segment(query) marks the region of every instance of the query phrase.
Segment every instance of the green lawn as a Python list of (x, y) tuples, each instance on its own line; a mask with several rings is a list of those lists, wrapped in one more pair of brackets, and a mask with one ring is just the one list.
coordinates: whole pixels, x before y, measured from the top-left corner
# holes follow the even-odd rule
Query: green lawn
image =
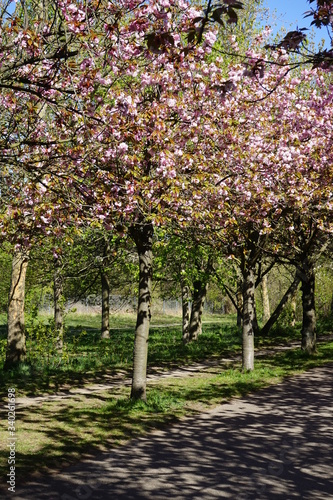
[[(55, 349), (55, 336), (51, 326), (47, 326), (51, 318), (45, 317), (27, 321), (27, 363), (19, 369), (8, 373), (0, 372), (0, 380), (2, 388), (15, 381), (16, 386), (24, 393), (34, 393), (57, 390), (61, 384), (68, 383), (74, 384), (93, 378), (99, 373), (104, 371), (131, 370), (132, 364), (135, 321), (134, 315), (118, 316), (111, 316), (110, 320), (111, 326), (110, 339), (100, 340), (100, 315), (85, 316), (72, 314), (67, 317), (63, 352), (60, 356)], [(206, 317), (207, 322), (203, 326), (203, 334), (197, 342), (185, 346), (182, 341), (180, 317), (156, 317), (152, 323), (149, 342), (149, 365), (172, 366), (201, 360), (210, 357), (217, 357), (241, 350), (240, 333), (234, 325), (235, 317)], [(1, 343), (0, 367), (5, 362), (5, 333), (3, 333)], [(180, 326), (173, 326), (176, 322)]]

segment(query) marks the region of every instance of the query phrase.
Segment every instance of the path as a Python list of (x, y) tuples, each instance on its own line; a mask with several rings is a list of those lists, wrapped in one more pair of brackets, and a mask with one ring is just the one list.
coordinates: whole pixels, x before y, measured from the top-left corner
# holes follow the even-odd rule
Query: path
[(55, 475), (46, 476), (17, 488), (16, 493), (7, 498), (13, 500), (185, 500), (189, 499), (202, 500), (228, 499), (241, 500), (333, 500), (333, 364), (290, 378), (283, 383), (269, 387), (241, 399), (235, 399), (202, 414), (196, 418), (187, 418), (165, 430), (155, 431), (148, 436), (130, 441), (128, 444), (67, 468)]
[[(50, 401), (58, 401), (71, 398), (75, 395), (85, 395), (94, 394), (99, 391), (110, 390), (116, 387), (131, 385), (131, 380), (125, 371), (119, 371), (116, 375), (105, 374), (102, 382), (91, 384), (59, 391), (54, 394), (49, 394), (37, 396), (17, 397), (16, 402), (17, 409), (29, 406), (41, 404)], [(191, 376), (196, 376), (199, 372), (200, 374), (213, 368), (220, 369), (225, 369), (226, 365), (241, 361), (241, 355), (234, 355), (226, 358), (213, 359), (182, 366), (168, 370), (158, 367), (150, 367), (148, 370), (147, 383), (154, 380), (169, 377), (175, 378)], [(299, 348), (300, 344), (299, 341), (293, 341), (287, 344), (278, 345), (267, 348), (256, 350), (255, 355), (257, 357), (272, 355), (278, 352)], [(333, 339), (333, 335), (327, 335), (317, 340), (317, 343), (327, 342)], [(0, 416), (6, 409), (0, 409)]]

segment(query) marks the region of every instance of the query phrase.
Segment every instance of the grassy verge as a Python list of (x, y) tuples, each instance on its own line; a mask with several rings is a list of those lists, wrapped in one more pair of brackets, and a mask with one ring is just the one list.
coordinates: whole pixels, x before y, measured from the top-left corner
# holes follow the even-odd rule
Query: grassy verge
[[(111, 330), (109, 340), (101, 340), (97, 317), (72, 316), (67, 319), (67, 328), (65, 336), (65, 347), (61, 357), (55, 350), (55, 337), (44, 318), (28, 329), (27, 340), (27, 363), (18, 369), (5, 373), (1, 371), (1, 366), (5, 358), (5, 339), (2, 340), (3, 346), (0, 362), (0, 395), (13, 383), (22, 395), (57, 392), (60, 387), (68, 385), (80, 385), (100, 378), (104, 372), (130, 371), (132, 367), (134, 328)], [(206, 358), (225, 356), (240, 350), (241, 346), (239, 331), (232, 324), (234, 318), (226, 317), (222, 319), (217, 317), (207, 319), (214, 322), (204, 324), (204, 332), (197, 342), (187, 345), (183, 344), (181, 334), (181, 326), (161, 326), (157, 318), (151, 329), (149, 344), (149, 365), (170, 367), (202, 360)], [(124, 318), (119, 318), (119, 324), (121, 324)], [(168, 318), (169, 324), (175, 319)]]
[[(123, 387), (86, 396), (78, 395), (70, 399), (50, 402), (18, 410), (16, 418), (17, 434), (17, 480), (21, 482), (30, 478), (33, 472), (43, 472), (60, 468), (79, 459), (112, 446), (118, 445), (128, 439), (176, 421), (185, 415), (192, 415), (237, 396), (242, 396), (279, 381), (286, 377), (333, 361), (333, 341), (319, 345), (317, 354), (309, 357), (299, 349), (257, 359), (255, 371), (243, 374), (238, 363), (231, 367), (216, 367), (207, 372), (198, 373), (191, 377), (159, 379), (149, 385), (147, 404), (140, 402), (133, 403), (129, 399), (129, 390)], [(3, 447), (0, 451), (0, 470), (3, 477), (7, 472), (8, 449)], [(0, 431), (0, 441), (6, 443), (6, 430)]]
[[(132, 368), (134, 333), (134, 326), (130, 328), (123, 327), (129, 320), (130, 315), (122, 316), (114, 316), (116, 325), (121, 329), (112, 329), (109, 340), (101, 340), (99, 328), (100, 316), (87, 316), (71, 314), (67, 317), (64, 350), (61, 356), (55, 349), (55, 336), (47, 317), (40, 318), (28, 328), (27, 339), (27, 363), (15, 370), (7, 372), (1, 370), (5, 357), (5, 334), (0, 330), (0, 388), (0, 397), (5, 397), (7, 388), (14, 385), (21, 395), (36, 395), (46, 393), (53, 393), (64, 387), (71, 387), (103, 380), (104, 375), (121, 371), (130, 373)], [(241, 335), (235, 324), (235, 316), (218, 316), (205, 317), (207, 322), (203, 326), (203, 333), (196, 342), (183, 345), (180, 326), (172, 326), (177, 318), (164, 316), (155, 318), (150, 332), (148, 365), (168, 368), (214, 358), (228, 357), (241, 352)], [(300, 338), (299, 325), (295, 328), (277, 327), (273, 329), (268, 337), (263, 338), (259, 336), (255, 338), (256, 346), (262, 348), (287, 343)], [(324, 334), (329, 332), (330, 324), (322, 324), (319, 329), (319, 333)]]

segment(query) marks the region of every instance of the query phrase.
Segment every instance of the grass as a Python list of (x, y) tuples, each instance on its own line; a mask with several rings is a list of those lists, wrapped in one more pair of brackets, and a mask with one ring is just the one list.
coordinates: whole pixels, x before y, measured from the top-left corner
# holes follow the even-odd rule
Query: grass
[[(55, 336), (47, 316), (28, 322), (27, 347), (27, 363), (17, 369), (4, 373), (1, 369), (5, 359), (6, 329), (4, 323), (0, 324), (0, 395), (4, 396), (6, 388), (14, 383), (22, 395), (58, 392), (60, 387), (68, 385), (74, 386), (98, 379), (106, 372), (111, 373), (121, 370), (129, 373), (132, 367), (135, 316), (130, 314), (111, 316), (112, 329), (108, 340), (100, 340), (100, 316), (69, 314), (66, 320), (65, 347), (61, 356), (55, 351)], [(156, 318), (152, 324), (149, 343), (149, 366), (171, 367), (214, 358), (226, 357), (241, 352), (241, 335), (235, 324), (235, 316), (212, 316), (204, 319), (208, 322), (203, 325), (203, 333), (196, 342), (184, 346), (181, 336), (181, 326), (172, 326), (181, 318), (161, 316)], [(282, 327), (277, 325), (265, 339), (259, 336), (255, 337), (256, 347), (266, 347), (278, 344), (288, 343), (292, 340), (299, 340), (299, 325), (295, 328)], [(319, 325), (319, 333), (326, 334), (330, 329), (330, 323), (322, 321)], [(1, 316), (0, 321), (6, 319)]]
[[(48, 317), (43, 317), (34, 323), (33, 327), (28, 327), (27, 344), (27, 363), (18, 369), (7, 372), (0, 372), (0, 387), (4, 388), (14, 383), (22, 394), (36, 394), (57, 391), (63, 384), (78, 385), (88, 382), (106, 371), (113, 372), (121, 370), (130, 371), (132, 367), (134, 332), (134, 326), (129, 328), (118, 326), (129, 322), (128, 316), (115, 318), (115, 323), (121, 330), (111, 330), (109, 340), (100, 340), (100, 316), (89, 317), (70, 315), (67, 319), (67, 325), (65, 337), (65, 348), (61, 357), (55, 350), (55, 338), (51, 327), (47, 327)], [(181, 326), (173, 326), (175, 318), (156, 318), (151, 329), (149, 344), (149, 365), (169, 367), (224, 355), (239, 351), (241, 347), (239, 331), (232, 325), (233, 317), (214, 318), (215, 323), (208, 323), (203, 326), (204, 333), (197, 342), (186, 345), (182, 343)], [(5, 355), (5, 340), (1, 340), (3, 347), (0, 362), (4, 363)], [(161, 327), (162, 320), (166, 323), (166, 327)]]
[[(108, 391), (101, 391), (85, 395), (75, 395), (60, 401), (47, 402), (41, 405), (18, 409), (16, 417), (17, 437), (17, 479), (21, 482), (30, 477), (32, 472), (58, 469), (83, 457), (119, 444), (131, 438), (176, 421), (186, 415), (193, 415), (231, 398), (244, 395), (280, 381), (285, 377), (333, 361), (333, 341), (318, 345), (318, 352), (313, 356), (308, 356), (299, 349), (281, 352), (273, 356), (257, 357), (255, 371), (243, 374), (239, 363), (224, 364), (218, 360), (241, 351), (240, 333), (232, 324), (234, 318), (227, 317), (225, 322), (219, 317), (217, 323), (204, 324), (204, 331), (197, 342), (184, 346), (181, 340), (180, 327), (152, 328), (149, 347), (149, 366), (172, 366), (215, 358), (216, 363), (208, 370), (180, 378), (168, 377), (157, 379), (148, 384), (147, 403), (129, 401), (129, 388), (120, 386)], [(96, 318), (81, 318), (69, 318), (67, 335), (68, 357), (56, 365), (53, 358), (49, 357), (48, 363), (34, 362), (23, 366), (18, 370), (1, 375), (2, 396), (6, 398), (7, 387), (15, 386), (18, 396), (50, 393), (80, 385), (105, 381), (105, 375), (122, 368), (125, 372), (130, 370), (133, 345), (133, 328), (112, 332), (110, 341), (99, 341)], [(257, 346), (269, 346), (275, 343), (286, 343), (299, 338), (299, 330), (276, 327), (267, 338), (257, 338)], [(7, 474), (8, 449), (4, 446), (0, 451), (0, 474)], [(326, 322), (319, 325), (320, 335), (330, 332), (330, 324)], [(5, 428), (0, 433), (0, 441), (6, 443), (8, 436)]]

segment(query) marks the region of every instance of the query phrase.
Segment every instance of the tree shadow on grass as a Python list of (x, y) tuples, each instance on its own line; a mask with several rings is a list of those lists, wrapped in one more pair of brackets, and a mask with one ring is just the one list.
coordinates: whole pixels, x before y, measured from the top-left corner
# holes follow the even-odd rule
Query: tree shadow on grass
[[(141, 401), (133, 402), (129, 398), (90, 394), (85, 396), (86, 403), (84, 408), (80, 408), (81, 397), (73, 398), (69, 401), (47, 403), (42, 406), (18, 409), (17, 418), (19, 425), (18, 437), (26, 432), (33, 435), (35, 443), (46, 438), (49, 444), (42, 445), (36, 452), (20, 451), (17, 461), (17, 480), (20, 484), (30, 479), (32, 473), (39, 472), (45, 472), (53, 468), (63, 468), (66, 464), (76, 462), (80, 457), (90, 455), (105, 450), (105, 444), (112, 445), (141, 435), (156, 429), (160, 429), (178, 421), (183, 414), (183, 408), (187, 401), (194, 403), (199, 403), (208, 399), (220, 398), (221, 401), (260, 387), (260, 383), (250, 384), (237, 382), (232, 385), (226, 385), (215, 383), (210, 384), (204, 388), (193, 389), (170, 385), (162, 392), (153, 387), (148, 390), (148, 405)], [(199, 410), (193, 409), (187, 409), (187, 415), (197, 414)], [(85, 439), (84, 434), (90, 435)]]
[(328, 342), (325, 344), (318, 345), (316, 353), (310, 354), (300, 349), (294, 349), (278, 353), (273, 357), (264, 358), (264, 363), (283, 368), (284, 372), (291, 372), (296, 369), (310, 369), (319, 365), (317, 364), (333, 361), (333, 342)]
[[(332, 495), (333, 465), (332, 449), (333, 437), (331, 432), (333, 371), (330, 365), (293, 378), (286, 383), (263, 389), (254, 394), (222, 405), (200, 415), (196, 414), (166, 429), (156, 430), (145, 437), (133, 440), (121, 447), (108, 451), (102, 451), (89, 459), (70, 467), (61, 473), (46, 476), (25, 485), (20, 483), (17, 489), (20, 499), (53, 500), (75, 500), (81, 498), (96, 500), (150, 500), (172, 498), (178, 500), (227, 498), (236, 500), (283, 500), (287, 499), (321, 500)], [(77, 437), (73, 433), (74, 423), (87, 429), (93, 425), (109, 429), (114, 426), (125, 434), (130, 426), (141, 431), (147, 417), (137, 413), (138, 409), (123, 401), (110, 402), (103, 413), (71, 407), (57, 411), (56, 420), (63, 419), (68, 427), (61, 435), (59, 425), (48, 430), (59, 453), (65, 454)], [(36, 458), (25, 456), (32, 466), (52, 452), (52, 447), (46, 446)], [(157, 414), (156, 409), (150, 424), (158, 425), (163, 413)], [(193, 390), (192, 398), (201, 398), (202, 394)], [(242, 388), (237, 381), (234, 389), (240, 392)], [(215, 385), (209, 391), (219, 391)], [(219, 395), (223, 397), (223, 387)]]
[[(197, 387), (190, 380), (174, 379), (165, 380), (162, 388), (151, 386), (148, 391), (148, 404), (141, 402), (133, 402), (126, 398), (104, 393), (97, 396), (93, 393), (75, 397), (68, 400), (50, 402), (42, 406), (18, 409), (18, 419), (22, 426), (22, 432), (29, 432), (36, 427), (36, 434), (45, 435), (51, 443), (41, 447), (38, 453), (20, 452), (20, 470), (23, 475), (22, 480), (27, 479), (29, 472), (60, 466), (68, 461), (72, 461), (88, 450), (93, 451), (103, 450), (105, 441), (121, 441), (137, 436), (154, 428), (159, 428), (177, 420), (184, 412), (183, 408), (190, 402), (195, 409), (197, 404), (222, 403), (229, 399), (258, 391), (268, 384), (261, 376), (260, 368), (253, 374), (244, 374), (238, 369), (220, 373), (211, 382), (200, 379)], [(294, 360), (302, 356), (298, 353), (287, 353), (275, 357), (276, 365), (283, 364), (285, 370), (292, 372)], [(187, 414), (199, 411), (187, 408)], [(83, 431), (88, 432), (88, 439), (81, 435)], [(261, 360), (262, 370), (265, 370), (265, 360)], [(79, 405), (85, 397), (85, 408)], [(233, 382), (226, 378), (232, 373)], [(271, 359), (266, 362), (273, 364)], [(51, 428), (47, 422), (52, 422)], [(36, 411), (38, 418), (36, 425)]]
[(24, 365), (9, 372), (0, 372), (0, 396), (4, 401), (7, 397), (7, 393), (8, 387), (15, 387), (17, 397), (21, 396), (23, 392), (28, 397), (44, 394), (54, 394), (61, 390), (66, 393), (70, 389), (81, 388), (88, 384), (107, 384), (109, 377), (116, 377), (117, 374), (121, 373), (121, 377), (129, 377), (131, 371), (120, 366), (115, 365), (112, 369), (101, 369), (86, 373), (73, 370), (69, 370), (62, 372), (52, 372), (37, 370), (30, 365)]
[[(132, 367), (133, 345), (133, 330), (120, 333), (112, 332), (110, 340), (102, 341), (96, 337), (96, 331), (93, 329), (81, 337), (82, 327), (71, 327), (68, 336), (68, 351), (69, 357), (67, 361), (55, 356), (50, 356), (48, 364), (32, 363), (26, 363), (17, 369), (7, 372), (0, 371), (0, 387), (6, 392), (8, 386), (15, 386), (20, 394), (34, 395), (42, 393), (54, 393), (64, 386), (79, 387), (86, 383), (97, 382), (101, 379), (103, 370), (107, 373), (124, 370), (129, 374)], [(166, 338), (161, 330), (151, 335), (149, 350), (149, 364), (173, 368), (178, 364), (202, 361), (210, 357), (227, 357), (235, 354), (234, 348), (235, 340), (232, 333), (224, 338), (222, 334), (204, 333), (199, 341), (186, 346), (182, 343), (179, 331), (169, 331)], [(2, 397), (6, 394), (0, 390)], [(79, 338), (78, 344), (74, 342)]]
[[(163, 426), (176, 421), (177, 417), (173, 414), (169, 414), (154, 404), (148, 406), (141, 402), (133, 403), (128, 397), (118, 399), (113, 396), (96, 396), (92, 394), (85, 396), (85, 408), (78, 407), (82, 401), (81, 397), (73, 398), (68, 402), (47, 403), (40, 407), (19, 409), (16, 416), (18, 423), (17, 437), (23, 436), (25, 432), (33, 434), (35, 443), (46, 438), (49, 444), (41, 445), (38, 451), (21, 450), (17, 457), (17, 481), (20, 483), (28, 480), (33, 472), (44, 472), (53, 468), (57, 469), (74, 462), (83, 456), (92, 454), (105, 449), (106, 443), (110, 446), (139, 435), (154, 428)], [(6, 450), (0, 454), (2, 459), (7, 459)]]

